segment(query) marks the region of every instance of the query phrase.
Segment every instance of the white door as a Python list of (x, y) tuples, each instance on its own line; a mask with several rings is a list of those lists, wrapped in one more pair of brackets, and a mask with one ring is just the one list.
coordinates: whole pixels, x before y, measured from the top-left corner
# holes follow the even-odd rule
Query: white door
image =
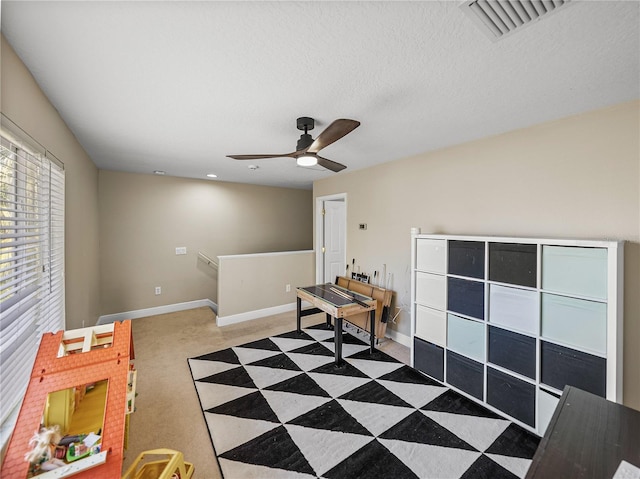
[(334, 282), (336, 277), (345, 274), (346, 248), (345, 234), (346, 222), (346, 203), (342, 200), (329, 200), (323, 202), (324, 213), (323, 218), (324, 274), (323, 282)]

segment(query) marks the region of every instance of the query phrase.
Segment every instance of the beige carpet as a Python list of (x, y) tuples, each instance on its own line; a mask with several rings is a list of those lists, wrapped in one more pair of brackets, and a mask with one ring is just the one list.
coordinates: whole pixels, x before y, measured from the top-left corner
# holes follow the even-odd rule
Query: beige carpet
[[(221, 477), (187, 363), (188, 358), (286, 332), (295, 329), (295, 311), (223, 327), (216, 326), (214, 313), (208, 308), (200, 308), (191, 310), (132, 320), (135, 355), (135, 365), (138, 371), (136, 409), (130, 420), (129, 448), (125, 452), (123, 471), (132, 463), (140, 452), (157, 448), (169, 448), (184, 452), (185, 460), (194, 464), (194, 479), (217, 479)], [(409, 349), (387, 339), (380, 348), (400, 361), (409, 363)], [(303, 327), (324, 321), (324, 314), (303, 317)]]

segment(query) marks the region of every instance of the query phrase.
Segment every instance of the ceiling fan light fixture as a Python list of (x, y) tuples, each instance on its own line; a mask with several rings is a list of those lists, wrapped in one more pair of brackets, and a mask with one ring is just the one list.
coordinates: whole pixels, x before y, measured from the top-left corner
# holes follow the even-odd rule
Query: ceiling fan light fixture
[(228, 155), (227, 157), (237, 160), (250, 160), (287, 157), (296, 159), (297, 165), (304, 167), (311, 167), (316, 165), (334, 172), (338, 172), (346, 168), (347, 166), (317, 155), (321, 150), (339, 140), (359, 126), (360, 122), (355, 120), (345, 119), (338, 119), (334, 121), (319, 134), (315, 140), (308, 133), (309, 129), (313, 129), (315, 121), (309, 117), (300, 117), (297, 121), (297, 128), (304, 131), (297, 144), (297, 149), (291, 153), (277, 154)]
[(306, 167), (309, 166), (313, 166), (317, 164), (317, 160), (316, 156), (312, 155), (303, 155), (301, 156), (300, 156), (296, 159), (297, 165)]

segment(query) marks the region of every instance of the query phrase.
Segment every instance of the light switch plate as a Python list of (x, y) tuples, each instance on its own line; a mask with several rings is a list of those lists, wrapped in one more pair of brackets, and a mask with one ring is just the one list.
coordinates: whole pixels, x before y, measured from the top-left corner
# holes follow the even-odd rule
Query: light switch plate
[(185, 247), (176, 247), (175, 250), (175, 254), (178, 255), (186, 255), (187, 253), (187, 248)]

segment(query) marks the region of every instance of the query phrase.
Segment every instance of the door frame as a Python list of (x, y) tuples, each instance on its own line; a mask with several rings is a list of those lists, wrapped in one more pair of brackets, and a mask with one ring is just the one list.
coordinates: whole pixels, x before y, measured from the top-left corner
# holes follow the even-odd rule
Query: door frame
[(348, 210), (347, 197), (347, 193), (339, 193), (330, 195), (316, 197), (315, 206), (315, 228), (314, 247), (316, 259), (316, 283), (318, 284), (324, 282), (323, 274), (324, 268), (324, 259), (322, 251), (322, 247), (324, 235), (324, 223), (322, 215), (323, 201), (340, 200), (344, 201), (345, 207), (345, 222), (343, 231), (345, 236), (344, 240), (345, 248), (345, 253), (344, 261), (346, 265), (347, 233), (347, 229), (346, 231)]

